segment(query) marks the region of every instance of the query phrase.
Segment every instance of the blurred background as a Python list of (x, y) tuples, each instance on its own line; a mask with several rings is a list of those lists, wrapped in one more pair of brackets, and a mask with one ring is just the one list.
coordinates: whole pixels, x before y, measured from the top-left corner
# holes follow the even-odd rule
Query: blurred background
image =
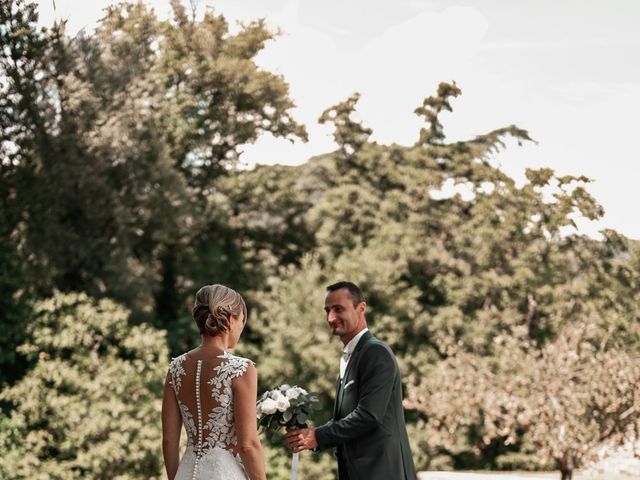
[[(89, 2), (0, 0), (0, 445), (0, 479), (164, 479), (160, 447), (160, 397), (169, 359), (199, 344), (190, 313), (194, 293), (203, 284), (224, 283), (243, 293), (249, 305), (249, 322), (236, 353), (256, 360), (261, 391), (289, 382), (320, 393), (322, 406), (314, 421), (322, 424), (331, 414), (340, 345), (326, 327), (323, 309), (324, 286), (345, 278), (360, 284), (367, 298), (369, 327), (395, 350), (403, 376), (406, 415), (415, 461), (420, 471), (548, 472), (548, 478), (610, 478), (640, 473), (634, 458), (640, 426), (640, 229), (634, 212), (640, 173), (635, 167), (634, 115), (640, 99), (639, 35), (633, 27), (640, 11), (634, 2), (464, 2), (425, 1), (377, 2), (221, 1)], [(336, 479), (334, 459), (328, 454), (303, 454), (301, 479)], [(289, 457), (281, 443), (264, 438), (270, 479), (288, 479)]]

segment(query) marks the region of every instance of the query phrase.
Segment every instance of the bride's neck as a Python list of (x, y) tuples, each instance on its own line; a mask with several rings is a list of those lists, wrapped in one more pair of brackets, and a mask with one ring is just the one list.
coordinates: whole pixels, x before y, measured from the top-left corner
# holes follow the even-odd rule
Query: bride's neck
[(204, 335), (202, 337), (202, 342), (200, 348), (205, 351), (210, 351), (216, 353), (220, 353), (224, 351), (228, 348), (228, 335), (218, 335), (214, 336)]

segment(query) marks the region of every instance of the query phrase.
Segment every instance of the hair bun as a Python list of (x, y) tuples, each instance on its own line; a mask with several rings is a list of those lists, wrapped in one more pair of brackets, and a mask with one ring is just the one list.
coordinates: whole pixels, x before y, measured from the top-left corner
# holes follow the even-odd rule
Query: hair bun
[(216, 335), (222, 334), (230, 329), (230, 319), (231, 315), (244, 316), (245, 322), (247, 317), (247, 312), (246, 305), (243, 298), (235, 291), (223, 285), (218, 284), (202, 286), (197, 292), (192, 311), (192, 316), (198, 327), (201, 334)]
[(229, 329), (230, 322), (229, 318), (230, 312), (222, 306), (217, 306), (219, 307), (215, 308), (213, 313), (209, 312), (204, 325), (206, 333), (210, 335), (216, 335), (225, 332)]

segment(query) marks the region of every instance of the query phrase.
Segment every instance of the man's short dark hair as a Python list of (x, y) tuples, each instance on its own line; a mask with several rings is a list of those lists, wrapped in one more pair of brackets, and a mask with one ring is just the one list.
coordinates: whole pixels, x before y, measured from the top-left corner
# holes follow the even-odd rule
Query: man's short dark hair
[(340, 281), (326, 287), (327, 292), (334, 292), (341, 289), (347, 289), (351, 297), (353, 303), (355, 308), (362, 302), (366, 302), (364, 295), (362, 291), (357, 285), (352, 282), (346, 281)]

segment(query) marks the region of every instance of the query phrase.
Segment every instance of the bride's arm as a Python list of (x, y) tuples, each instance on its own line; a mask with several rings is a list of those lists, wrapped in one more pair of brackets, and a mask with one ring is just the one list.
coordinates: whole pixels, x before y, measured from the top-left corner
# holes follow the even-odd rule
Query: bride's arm
[(244, 374), (234, 379), (232, 385), (234, 396), (234, 413), (239, 452), (242, 462), (250, 480), (266, 480), (263, 450), (258, 436), (256, 407), (257, 395), (257, 372), (254, 364), (249, 364)]
[(164, 388), (162, 407), (162, 447), (166, 471), (169, 480), (174, 480), (178, 468), (179, 460), (179, 446), (181, 426), (181, 417), (179, 408), (175, 394), (171, 385), (169, 375), (167, 375)]

